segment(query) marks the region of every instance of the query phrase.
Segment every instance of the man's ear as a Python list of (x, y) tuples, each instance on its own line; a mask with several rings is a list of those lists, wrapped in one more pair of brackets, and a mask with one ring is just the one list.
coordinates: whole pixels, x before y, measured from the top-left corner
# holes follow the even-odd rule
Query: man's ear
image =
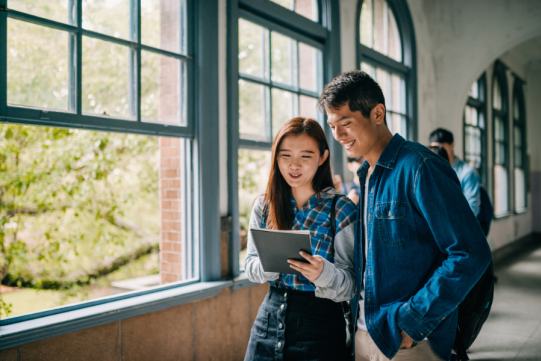
[(454, 151), (455, 143), (454, 142), (450, 144), (450, 148)]
[(386, 112), (385, 106), (384, 105), (380, 103), (373, 108), (371, 112), (371, 115), (375, 121), (376, 124), (383, 124)]
[(326, 149), (323, 155), (320, 159), (319, 165), (317, 166), (320, 166), (325, 162), (329, 155), (329, 151), (330, 150)]

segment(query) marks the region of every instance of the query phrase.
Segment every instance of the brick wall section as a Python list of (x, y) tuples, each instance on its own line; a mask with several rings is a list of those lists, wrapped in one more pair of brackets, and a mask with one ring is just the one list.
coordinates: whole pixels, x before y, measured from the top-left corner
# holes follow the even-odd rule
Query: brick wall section
[[(160, 137), (159, 143), (160, 147), (160, 172), (159, 176), (160, 198), (160, 217), (161, 221), (160, 236), (160, 274), (161, 284), (183, 280), (182, 270), (181, 203), (181, 166), (180, 151), (181, 141), (177, 138)], [(161, 123), (179, 123), (180, 118), (179, 109), (179, 92), (180, 88), (179, 79), (179, 60), (160, 55), (159, 72), (159, 119)], [(179, 51), (179, 2), (175, 0), (160, 0), (160, 25), (161, 47), (166, 50)]]
[(250, 335), (250, 331), (260, 306), (269, 288), (268, 283), (235, 291), (227, 287), (216, 296), (154, 312), (141, 315), (23, 345), (19, 347), (0, 351), (0, 360), (13, 361), (24, 361), (45, 360), (66, 361), (70, 360), (87, 361), (101, 360), (108, 361), (144, 361), (148, 360), (173, 361), (211, 360), (228, 361), (243, 360)]
[(182, 243), (181, 232), (182, 228), (181, 221), (181, 178), (180, 139), (177, 138), (159, 137), (160, 153), (160, 172), (159, 176), (160, 214), (161, 223), (160, 234), (160, 271), (161, 283), (175, 282), (182, 279)]

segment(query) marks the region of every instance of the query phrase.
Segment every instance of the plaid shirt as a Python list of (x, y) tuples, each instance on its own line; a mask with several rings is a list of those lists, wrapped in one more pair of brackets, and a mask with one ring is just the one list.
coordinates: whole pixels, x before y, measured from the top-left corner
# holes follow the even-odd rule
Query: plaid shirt
[[(293, 195), (291, 198), (291, 206), (295, 215), (292, 230), (309, 230), (311, 235), (311, 244), (312, 254), (321, 256), (330, 262), (334, 264), (334, 240), (330, 223), (330, 218), (331, 206), (334, 196), (340, 194), (332, 188), (327, 188), (321, 192), (311, 197), (301, 209), (297, 209), (297, 205)], [(345, 196), (341, 195), (336, 204), (336, 235), (344, 228), (356, 221), (356, 206), (350, 199)], [(316, 291), (316, 286), (305, 277), (301, 275), (286, 274), (281, 273), (278, 279), (274, 281), (269, 281), (270, 285), (283, 289), (292, 289), (306, 291)], [(261, 227), (266, 228), (267, 211), (265, 206), (261, 220)]]

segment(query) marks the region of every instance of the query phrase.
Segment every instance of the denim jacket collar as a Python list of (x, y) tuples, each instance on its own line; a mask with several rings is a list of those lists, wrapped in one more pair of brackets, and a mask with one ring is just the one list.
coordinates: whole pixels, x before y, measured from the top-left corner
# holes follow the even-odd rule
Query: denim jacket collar
[[(389, 142), (380, 156), (376, 164), (377, 165), (390, 169), (394, 168), (397, 156), (400, 149), (406, 140), (402, 136), (397, 133), (392, 138), (390, 142)], [(366, 160), (362, 165), (357, 171), (357, 175), (361, 178), (362, 175), (366, 175), (369, 167), (369, 164)]]

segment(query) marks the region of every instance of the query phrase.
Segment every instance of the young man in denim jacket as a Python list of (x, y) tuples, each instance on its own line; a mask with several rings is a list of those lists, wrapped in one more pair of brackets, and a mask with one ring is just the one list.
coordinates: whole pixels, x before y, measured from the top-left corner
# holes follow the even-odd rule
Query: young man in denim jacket
[(355, 355), (357, 360), (450, 360), (456, 332), (458, 306), (487, 268), (491, 260), (491, 253), (484, 235), (468, 203), (464, 197), (456, 173), (447, 162), (420, 144), (407, 141), (398, 134), (392, 135), (386, 123), (385, 99), (379, 85), (363, 71), (352, 71), (340, 75), (327, 84), (318, 102), (320, 110), (325, 111), (335, 139), (344, 146), (349, 157), (363, 156), (366, 160), (357, 172), (361, 185), (355, 241), (355, 268), (359, 307), (352, 307), (356, 314)]

